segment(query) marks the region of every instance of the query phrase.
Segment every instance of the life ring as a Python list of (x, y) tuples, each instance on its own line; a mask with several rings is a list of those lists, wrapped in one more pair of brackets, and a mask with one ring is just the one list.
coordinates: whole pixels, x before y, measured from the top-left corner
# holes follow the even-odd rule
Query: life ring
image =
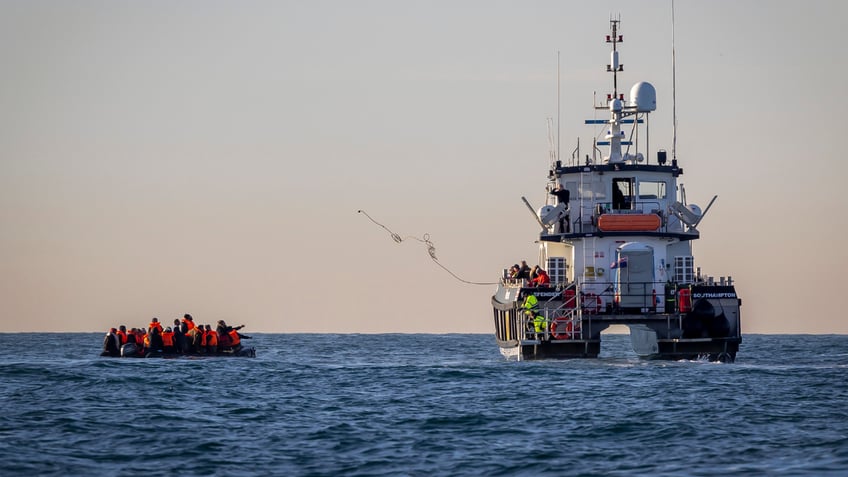
[(592, 293), (586, 293), (582, 298), (582, 308), (584, 313), (591, 314), (597, 314), (601, 310), (602, 302), (601, 297)]
[(573, 338), (573, 320), (565, 316), (555, 317), (550, 326), (550, 329), (552, 337), (557, 340), (568, 340)]

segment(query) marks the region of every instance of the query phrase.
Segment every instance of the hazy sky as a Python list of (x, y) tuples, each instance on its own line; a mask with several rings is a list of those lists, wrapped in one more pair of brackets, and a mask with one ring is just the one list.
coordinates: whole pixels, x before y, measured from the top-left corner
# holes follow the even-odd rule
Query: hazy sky
[[(659, 109), (651, 118), (651, 147), (671, 150), (671, 1), (144, 1), (26, 1), (0, 2), (0, 331), (100, 331), (116, 324), (143, 326), (154, 316), (169, 322), (187, 312), (203, 323), (224, 319), (266, 332), (492, 332), (491, 286), (467, 286), (431, 262), (425, 246), (413, 240), (400, 244), (356, 211), (361, 208), (402, 236), (430, 234), (440, 262), (465, 280), (493, 283), (503, 267), (522, 259), (536, 262), (538, 227), (519, 198), (542, 204), (548, 164), (546, 118), (556, 116), (556, 61), (561, 52), (562, 152), (568, 157), (579, 136), (585, 147), (596, 132), (582, 121), (593, 116), (592, 94), (609, 90), (607, 30), (610, 14), (621, 15), (623, 90), (644, 79), (657, 87)], [(678, 153), (689, 201), (705, 206), (715, 193), (720, 197), (702, 223), (694, 259), (706, 275), (733, 275), (743, 302), (743, 333), (848, 333), (841, 276), (847, 268), (848, 199), (843, 186), (848, 170), (838, 151), (845, 147), (846, 49), (843, 33), (848, 1), (677, 1), (676, 6)]]

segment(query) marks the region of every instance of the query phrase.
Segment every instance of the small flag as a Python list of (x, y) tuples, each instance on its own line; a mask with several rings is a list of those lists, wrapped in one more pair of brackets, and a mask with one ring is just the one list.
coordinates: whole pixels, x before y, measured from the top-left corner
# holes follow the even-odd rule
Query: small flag
[(622, 256), (617, 260), (611, 263), (610, 268), (610, 269), (623, 268), (627, 267), (627, 256)]

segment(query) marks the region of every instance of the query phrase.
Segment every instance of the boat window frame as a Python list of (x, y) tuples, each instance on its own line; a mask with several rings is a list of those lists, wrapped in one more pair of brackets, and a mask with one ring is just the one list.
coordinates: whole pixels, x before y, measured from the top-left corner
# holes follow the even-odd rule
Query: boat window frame
[[(649, 199), (659, 200), (666, 199), (668, 196), (669, 185), (667, 181), (663, 180), (638, 180), (636, 189), (638, 200), (651, 200)], [(653, 184), (657, 185), (657, 189), (653, 190), (657, 194), (649, 194), (643, 193), (643, 185), (648, 185)]]
[[(612, 206), (612, 210), (631, 210), (636, 203), (634, 193), (637, 189), (637, 182), (636, 177), (630, 176), (623, 176), (621, 177), (613, 177), (610, 183), (611, 185), (610, 189), (613, 197)], [(615, 198), (615, 192), (618, 187), (618, 184), (627, 184), (627, 190), (623, 190), (619, 189), (623, 195), (622, 202), (618, 204)], [(620, 205), (622, 206), (617, 208), (616, 205)]]

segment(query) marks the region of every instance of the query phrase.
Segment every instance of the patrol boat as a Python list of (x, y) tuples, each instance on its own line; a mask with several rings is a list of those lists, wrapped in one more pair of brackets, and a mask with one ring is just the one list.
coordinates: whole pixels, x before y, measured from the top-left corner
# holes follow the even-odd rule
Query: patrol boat
[(596, 358), (601, 350), (601, 333), (612, 325), (627, 325), (634, 351), (642, 358), (701, 360), (734, 362), (741, 342), (740, 305), (732, 278), (703, 276), (692, 255), (692, 243), (701, 237), (698, 226), (716, 199), (715, 195), (703, 212), (696, 204), (687, 203), (685, 188), (678, 181), (683, 172), (672, 147), (671, 162), (666, 151), (660, 148), (651, 162), (648, 137), (649, 115), (656, 110), (656, 90), (649, 82), (638, 82), (631, 88), (627, 99), (618, 89), (618, 74), (623, 71), (618, 49), (624, 38), (619, 32), (620, 20), (611, 20), (606, 42), (612, 46), (611, 61), (606, 70), (612, 75), (612, 91), (596, 109), (608, 114), (608, 119), (585, 121), (606, 130), (593, 141), (592, 152), (581, 159), (579, 144), (567, 165), (553, 153), (546, 186), (546, 204), (536, 210), (522, 197), (541, 227), (539, 238), (539, 262), (550, 276), (550, 284), (534, 287), (529, 280), (504, 273), (492, 299), (496, 340), (503, 355), (515, 359)]

